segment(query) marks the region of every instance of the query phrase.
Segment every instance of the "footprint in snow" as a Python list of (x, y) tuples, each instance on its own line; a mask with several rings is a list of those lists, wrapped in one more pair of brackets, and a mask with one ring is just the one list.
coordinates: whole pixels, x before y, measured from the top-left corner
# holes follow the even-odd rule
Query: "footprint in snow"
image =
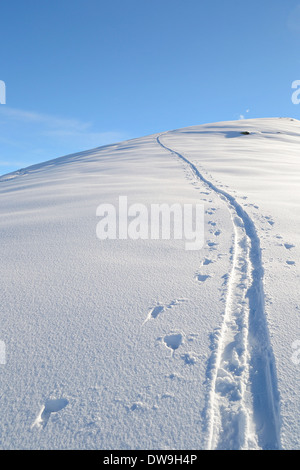
[(186, 299), (174, 299), (176, 300), (172, 300), (169, 304), (165, 305), (160, 304), (154, 307), (151, 307), (150, 309), (147, 317), (143, 323), (143, 325), (147, 322), (152, 319), (157, 319), (161, 313), (165, 312), (166, 310), (171, 309), (181, 303), (186, 301)]
[(64, 398), (60, 398), (62, 399), (48, 399), (45, 403), (45, 404), (40, 411), (40, 412), (32, 426), (33, 429), (35, 427), (40, 430), (45, 428), (48, 422), (51, 415), (51, 413), (55, 413), (60, 411), (68, 405), (68, 400)]
[(291, 250), (289, 249), (295, 248), (295, 245), (289, 243), (285, 243), (284, 246), (287, 250)]
[(149, 313), (150, 318), (149, 319), (151, 318), (156, 319), (159, 315), (161, 313), (164, 311), (165, 311), (165, 306), (159, 306), (161, 305), (154, 307)]
[(205, 258), (203, 262), (202, 261), (202, 266), (205, 266), (210, 264), (213, 263), (213, 260), (209, 259), (210, 258)]
[(170, 334), (165, 336), (163, 340), (164, 343), (167, 348), (171, 350), (171, 355), (173, 356), (175, 351), (180, 347), (183, 341), (183, 335), (180, 333), (176, 333), (174, 334)]
[(206, 209), (205, 214), (211, 215), (215, 215), (214, 214), (216, 210), (215, 208), (211, 208), (207, 210)]
[(208, 247), (212, 250), (217, 248), (215, 247), (218, 246), (218, 243), (212, 242), (211, 241), (207, 242)]
[(272, 219), (271, 217), (267, 216), (265, 216), (265, 218), (269, 224), (269, 225), (273, 226), (275, 223)]
[(210, 278), (212, 277), (210, 275), (196, 274), (195, 277), (196, 280), (202, 283), (203, 283), (209, 279)]
[(296, 264), (295, 261), (293, 261), (287, 260), (286, 263), (287, 265), (294, 266)]

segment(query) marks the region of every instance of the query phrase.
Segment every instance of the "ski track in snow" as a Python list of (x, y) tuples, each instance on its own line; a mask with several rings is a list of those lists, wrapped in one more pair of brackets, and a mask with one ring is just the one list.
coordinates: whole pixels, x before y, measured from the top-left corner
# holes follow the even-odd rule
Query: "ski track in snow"
[(207, 375), (211, 385), (205, 413), (208, 438), (207, 449), (280, 449), (280, 404), (275, 365), (275, 360), (270, 343), (264, 305), (263, 271), (261, 255), (260, 241), (253, 221), (247, 213), (234, 197), (205, 178), (194, 164), (181, 154), (162, 144), (161, 138), (165, 133), (157, 137), (157, 143), (163, 148), (186, 163), (196, 179), (208, 189), (213, 191), (226, 204), (231, 216), (234, 230), (234, 238), (231, 253), (232, 266), (227, 282), (226, 304), (221, 327), (213, 335), (214, 345), (208, 368)]

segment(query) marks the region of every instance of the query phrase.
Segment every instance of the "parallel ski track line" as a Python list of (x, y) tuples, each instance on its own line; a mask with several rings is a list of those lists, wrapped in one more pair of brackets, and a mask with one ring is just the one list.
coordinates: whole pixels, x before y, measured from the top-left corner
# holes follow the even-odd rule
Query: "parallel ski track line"
[(234, 197), (204, 177), (195, 165), (185, 157), (162, 143), (161, 137), (175, 133), (177, 131), (160, 134), (156, 139), (160, 146), (187, 164), (196, 179), (199, 180), (225, 202), (230, 213), (234, 230), (234, 239), (232, 249), (232, 265), (227, 285), (226, 301), (222, 324), (216, 335), (216, 345), (211, 358), (212, 369), (210, 373), (211, 386), (207, 410), (208, 430), (207, 449), (280, 449), (280, 405), (274, 357), (270, 343), (264, 305), (263, 269), (261, 255), (260, 241), (253, 221), (247, 213)]

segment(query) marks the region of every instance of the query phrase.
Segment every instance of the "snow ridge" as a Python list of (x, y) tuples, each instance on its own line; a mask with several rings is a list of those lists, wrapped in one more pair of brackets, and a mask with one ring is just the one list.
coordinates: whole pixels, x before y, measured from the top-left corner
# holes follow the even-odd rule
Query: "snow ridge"
[(203, 176), (195, 165), (184, 156), (163, 144), (161, 140), (162, 133), (157, 138), (157, 144), (186, 163), (196, 178), (213, 191), (225, 202), (230, 213), (234, 230), (234, 237), (231, 255), (232, 266), (227, 285), (226, 303), (222, 325), (215, 333), (215, 347), (211, 357), (209, 374), (211, 386), (206, 413), (208, 430), (207, 449), (280, 449), (280, 404), (274, 356), (271, 347), (265, 313), (264, 303), (263, 270), (260, 243), (254, 223), (248, 214), (232, 195), (217, 187)]

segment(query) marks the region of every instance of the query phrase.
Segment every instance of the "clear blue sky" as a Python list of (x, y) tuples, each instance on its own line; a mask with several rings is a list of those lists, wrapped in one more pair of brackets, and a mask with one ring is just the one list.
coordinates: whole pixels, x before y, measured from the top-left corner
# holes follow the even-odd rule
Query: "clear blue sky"
[(1, 1), (0, 54), (0, 80), (5, 81), (7, 89), (6, 104), (0, 106), (0, 175), (31, 164), (89, 148), (170, 129), (209, 122), (259, 117), (282, 116), (300, 117), (300, 107), (291, 103), (291, 82), (300, 78), (300, 0), (252, 0), (245, 2), (238, 0), (9, 0)]

